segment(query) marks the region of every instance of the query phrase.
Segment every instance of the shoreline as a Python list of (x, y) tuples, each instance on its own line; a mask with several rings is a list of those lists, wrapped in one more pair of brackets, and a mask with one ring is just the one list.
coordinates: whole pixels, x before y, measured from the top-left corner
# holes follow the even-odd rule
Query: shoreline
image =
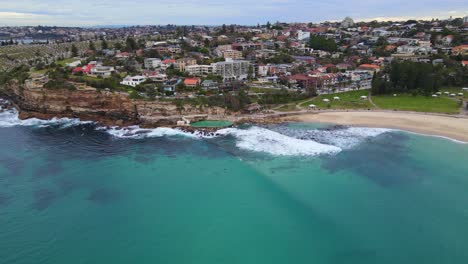
[(426, 113), (402, 112), (374, 111), (334, 111), (332, 112), (313, 112), (305, 114), (294, 115), (282, 118), (283, 121), (296, 122), (326, 123), (342, 125), (357, 126), (362, 126), (378, 128), (385, 128), (402, 130), (422, 135), (441, 137), (454, 140), (461, 143), (468, 143), (468, 118), (461, 116), (454, 116)]
[[(323, 123), (352, 126), (396, 129), (422, 135), (433, 136), (449, 139), (461, 143), (468, 143), (468, 116), (458, 115), (452, 115), (435, 113), (381, 110), (324, 110), (320, 111), (304, 111), (249, 114), (217, 115), (207, 115), (206, 120), (227, 120), (233, 122), (234, 126), (242, 124), (275, 124), (285, 122), (298, 122)], [(138, 125), (144, 128), (151, 128), (162, 127), (177, 128), (191, 132), (197, 130), (212, 132), (220, 128), (208, 127), (207, 128), (199, 127), (195, 128), (188, 125), (180, 126), (173, 124), (158, 125), (156, 126), (147, 125), (137, 122), (122, 122), (91, 116), (76, 115), (72, 113), (68, 113), (64, 115), (59, 114), (32, 112), (22, 110), (14, 101), (6, 99), (10, 106), (18, 110), (19, 118), (23, 120), (30, 118), (36, 118), (44, 120), (63, 117), (74, 118), (78, 118), (84, 121), (90, 121), (98, 123), (108, 127), (116, 126), (119, 127), (125, 127), (133, 125)]]

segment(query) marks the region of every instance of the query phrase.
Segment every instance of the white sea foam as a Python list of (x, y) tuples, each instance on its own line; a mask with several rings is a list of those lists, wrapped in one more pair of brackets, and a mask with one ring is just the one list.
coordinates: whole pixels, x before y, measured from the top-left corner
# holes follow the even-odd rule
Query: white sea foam
[(351, 127), (327, 129), (292, 129), (287, 127), (281, 126), (282, 127), (272, 128), (276, 131), (285, 135), (296, 138), (306, 140), (313, 140), (319, 142), (323, 144), (332, 145), (338, 147), (342, 149), (349, 149), (354, 147), (370, 139), (385, 133), (392, 131), (391, 129), (377, 128), (357, 127)]
[(96, 129), (102, 130), (117, 138), (130, 138), (137, 139), (157, 137), (172, 136), (184, 136), (192, 138), (199, 138), (202, 136), (197, 133), (193, 133), (185, 132), (179, 129), (168, 128), (162, 127), (151, 129), (145, 129), (138, 126), (131, 126), (127, 127), (100, 127)]
[(19, 119), (17, 110), (13, 108), (8, 109), (0, 109), (0, 127), (6, 128), (4, 127), (25, 126), (29, 126), (44, 127), (53, 125), (57, 126), (61, 128), (65, 128), (81, 124), (91, 123), (93, 122), (87, 122), (74, 118), (53, 118), (48, 120), (44, 120), (33, 118), (23, 120)]
[(330, 145), (322, 144), (312, 140), (305, 140), (299, 139), (285, 135), (279, 133), (265, 128), (257, 127), (252, 127), (247, 129), (229, 128), (219, 130), (216, 134), (223, 135), (231, 135), (235, 137), (237, 141), (236, 146), (242, 149), (257, 152), (262, 152), (280, 156), (313, 156), (323, 154), (334, 154), (340, 152), (342, 148)]
[(468, 144), (468, 142), (467, 141), (463, 141), (459, 140), (444, 136), (436, 135), (426, 134), (409, 131), (403, 130), (395, 130), (398, 131), (410, 134), (419, 135), (417, 136), (431, 137), (445, 139), (455, 143), (462, 144)]

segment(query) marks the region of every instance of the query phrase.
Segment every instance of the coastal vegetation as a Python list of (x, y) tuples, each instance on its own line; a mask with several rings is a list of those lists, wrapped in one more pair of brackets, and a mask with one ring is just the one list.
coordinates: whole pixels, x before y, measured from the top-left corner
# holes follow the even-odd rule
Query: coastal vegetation
[(14, 79), (21, 83), (21, 84), (25, 82), (25, 80), (29, 78), (29, 67), (22, 65), (20, 66), (14, 67), (12, 70), (8, 71), (0, 71), (0, 86), (7, 84), (10, 81)]
[(420, 94), (428, 96), (438, 91), (441, 85), (440, 70), (432, 65), (433, 64), (405, 61), (403, 62), (393, 62), (388, 69), (386, 69), (381, 75), (374, 75), (372, 83), (372, 93), (376, 95), (379, 94), (404, 93)]

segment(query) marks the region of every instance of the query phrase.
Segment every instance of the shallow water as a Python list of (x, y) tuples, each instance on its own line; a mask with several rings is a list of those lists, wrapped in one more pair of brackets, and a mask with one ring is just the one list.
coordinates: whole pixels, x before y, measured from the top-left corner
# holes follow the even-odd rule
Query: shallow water
[(62, 119), (46, 122), (37, 120), (19, 121), (15, 112), (2, 112), (0, 120), (0, 263), (365, 263), (468, 263), (468, 146), (444, 139), (417, 135), (386, 129), (354, 128), (297, 123), (260, 127), (252, 126), (222, 129), (216, 134), (191, 134), (172, 129), (100, 128), (91, 123), (81, 125), (79, 120)]

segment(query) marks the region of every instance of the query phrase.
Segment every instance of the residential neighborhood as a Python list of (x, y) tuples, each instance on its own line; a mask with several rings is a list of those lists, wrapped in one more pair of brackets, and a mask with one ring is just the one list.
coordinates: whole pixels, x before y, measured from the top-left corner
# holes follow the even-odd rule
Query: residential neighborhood
[[(349, 16), (340, 21), (317, 23), (279, 23), (251, 26), (230, 25), (212, 26), (140, 26), (121, 28), (85, 28), (7, 27), (1, 28), (0, 67), (10, 67), (27, 63), (32, 69), (32, 73), (50, 77), (48, 72), (55, 67), (62, 67), (67, 71), (68, 81), (82, 83), (101, 89), (126, 91), (134, 97), (151, 98), (179, 98), (208, 95), (235, 91), (240, 88), (252, 93), (258, 93), (259, 89), (268, 92), (285, 90), (300, 96), (307, 96), (345, 91), (371, 89), (374, 76), (385, 77), (382, 73), (394, 62), (428, 63), (450, 73), (451, 81), (465, 77), (468, 57), (468, 25), (466, 17), (446, 20), (385, 22), (356, 22)], [(21, 57), (13, 56), (11, 51), (20, 51)]]

